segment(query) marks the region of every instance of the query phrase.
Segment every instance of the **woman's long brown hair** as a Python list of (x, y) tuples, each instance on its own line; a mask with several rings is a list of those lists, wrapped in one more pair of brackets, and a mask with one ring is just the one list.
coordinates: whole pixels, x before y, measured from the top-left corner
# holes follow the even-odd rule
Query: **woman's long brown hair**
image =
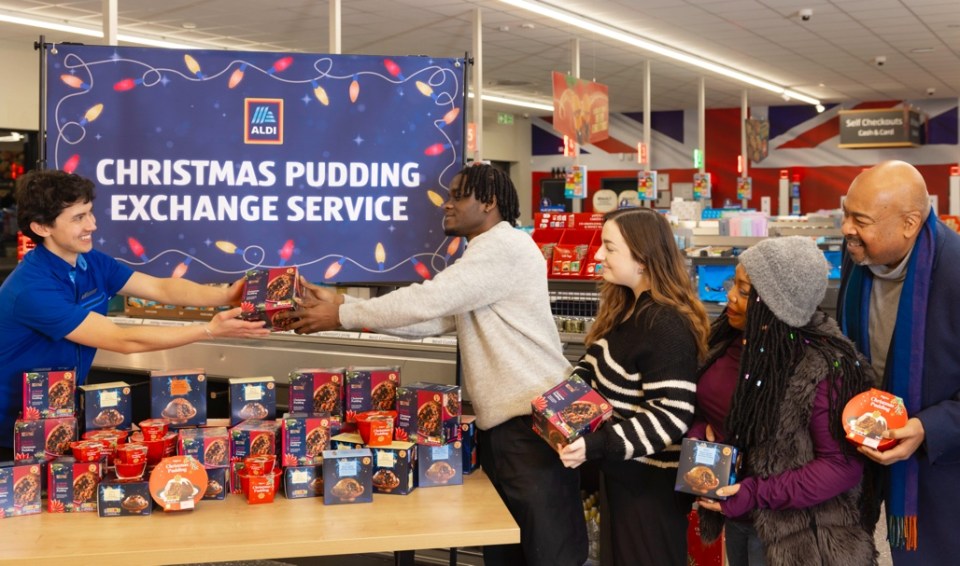
[[(673, 233), (666, 218), (652, 209), (640, 208), (629, 208), (609, 212), (604, 217), (604, 222), (616, 222), (633, 258), (646, 266), (646, 272), (651, 284), (650, 295), (654, 302), (674, 309), (686, 319), (697, 343), (699, 360), (703, 359), (706, 354), (710, 325), (704, 306), (697, 297), (683, 257), (675, 241)], [(586, 338), (588, 346), (608, 333), (626, 317), (635, 315), (636, 298), (632, 289), (605, 281), (600, 283), (600, 305), (597, 317)]]

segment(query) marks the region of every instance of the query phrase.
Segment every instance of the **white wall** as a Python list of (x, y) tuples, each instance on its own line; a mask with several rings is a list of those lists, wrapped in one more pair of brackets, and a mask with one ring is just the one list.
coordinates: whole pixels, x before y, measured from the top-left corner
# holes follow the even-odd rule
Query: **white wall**
[(32, 42), (15, 42), (0, 40), (0, 101), (0, 128), (31, 130), (39, 130), (39, 52), (33, 49)]
[(532, 196), (531, 181), (531, 127), (530, 120), (524, 117), (522, 111), (516, 112), (506, 109), (500, 111), (514, 114), (514, 123), (510, 125), (499, 125), (497, 118), (497, 111), (485, 111), (484, 116), (482, 138), (482, 158), (486, 160), (511, 162), (511, 177), (518, 191), (520, 202), (520, 223), (528, 225), (532, 223), (531, 200)]

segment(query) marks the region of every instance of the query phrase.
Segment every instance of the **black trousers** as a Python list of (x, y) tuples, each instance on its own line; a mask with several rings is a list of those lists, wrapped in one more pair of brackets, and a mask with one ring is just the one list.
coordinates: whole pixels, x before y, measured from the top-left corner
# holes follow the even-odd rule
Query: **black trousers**
[(488, 430), (480, 432), (479, 455), (480, 464), (521, 529), (521, 545), (486, 546), (483, 550), (485, 566), (581, 566), (587, 559), (588, 544), (577, 470), (564, 467), (555, 451), (532, 430), (531, 417), (516, 417)]

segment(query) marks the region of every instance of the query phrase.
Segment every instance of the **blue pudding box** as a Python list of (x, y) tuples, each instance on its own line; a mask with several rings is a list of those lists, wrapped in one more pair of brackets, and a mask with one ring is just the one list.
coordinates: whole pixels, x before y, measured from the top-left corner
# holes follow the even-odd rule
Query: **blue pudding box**
[(76, 372), (75, 368), (43, 368), (24, 372), (22, 377), (23, 381), (23, 419), (28, 420), (73, 416), (75, 408)]
[(52, 513), (71, 512), (97, 512), (98, 494), (98, 488), (101, 478), (101, 468), (99, 462), (77, 462), (73, 457), (60, 457), (48, 463), (48, 511)]
[(461, 441), (455, 441), (441, 446), (421, 446), (418, 452), (417, 474), (419, 487), (432, 487), (452, 485), (463, 485), (463, 457)]
[(274, 421), (247, 420), (231, 428), (229, 432), (231, 440), (230, 453), (231, 460), (242, 460), (248, 456), (263, 455), (276, 455), (281, 433), (281, 424)]
[(372, 502), (372, 452), (368, 449), (344, 449), (342, 450), (327, 450), (323, 452), (323, 463), (324, 505), (330, 505)]
[(300, 413), (286, 413), (281, 420), (282, 426), (282, 465), (287, 466), (302, 466), (317, 465), (322, 463), (322, 452), (331, 448), (330, 441), (332, 437), (340, 432), (340, 423), (338, 419), (330, 416)]
[(229, 481), (230, 477), (229, 468), (225, 467), (217, 468), (206, 468), (208, 480), (207, 487), (201, 500), (224, 500), (227, 493), (230, 489)]
[[(374, 492), (388, 494), (405, 495), (414, 490), (417, 484), (415, 471), (417, 462), (418, 446), (411, 442), (394, 440), (390, 445), (385, 446), (369, 447), (373, 457), (372, 483)], [(363, 447), (363, 441), (358, 433), (343, 433), (332, 438), (332, 443), (336, 449), (354, 449)]]
[(460, 421), (461, 401), (460, 388), (455, 385), (445, 385), (419, 382), (397, 388), (398, 427), (405, 431), (409, 440), (418, 444), (438, 446), (460, 439)]
[(99, 517), (147, 516), (152, 514), (153, 502), (149, 489), (149, 482), (145, 480), (141, 481), (122, 481), (113, 478), (100, 482), (98, 487), (97, 508)]
[(178, 434), (178, 454), (191, 456), (202, 464), (206, 469), (228, 467), (230, 459), (230, 435), (225, 427), (206, 427), (202, 428), (181, 429)]
[(284, 468), (284, 493), (286, 498), (291, 499), (318, 497), (324, 496), (323, 481), (323, 470), (321, 465), (307, 465), (305, 466), (289, 466)]
[(39, 514), (41, 510), (41, 491), (44, 462), (42, 458), (32, 458), (13, 462), (6, 462), (0, 463), (0, 519), (26, 515)]
[(179, 428), (191, 426), (205, 426), (207, 419), (207, 383), (204, 369), (170, 370), (155, 370), (150, 373), (151, 410), (151, 418), (165, 418), (169, 420), (171, 428)]
[(343, 398), (344, 368), (312, 368), (310, 369), (295, 369), (289, 375), (289, 384), (288, 393), (290, 413), (326, 413), (332, 416), (342, 416)]
[(377, 410), (382, 411), (391, 411), (396, 410), (397, 389), (400, 385), (400, 367), (364, 368), (348, 368), (345, 374), (344, 408), (347, 413), (347, 422), (354, 422), (352, 416), (357, 413)]
[(233, 378), (228, 379), (231, 415), (229, 424), (232, 426), (249, 419), (256, 419), (265, 420), (274, 419), (276, 414), (276, 388), (273, 376), (259, 377)]
[(716, 496), (717, 489), (736, 483), (736, 474), (739, 463), (737, 448), (729, 445), (699, 440), (684, 438), (681, 445), (681, 450), (675, 490), (697, 496), (724, 501), (726, 497)]
[(129, 431), (132, 427), (131, 388), (126, 382), (120, 381), (93, 385), (83, 385), (78, 387), (79, 392), (78, 421), (82, 424), (84, 431), (112, 428)]
[(476, 418), (474, 415), (465, 415), (461, 417), (461, 434), (463, 462), (463, 474), (469, 474), (479, 469), (479, 465), (477, 445), (478, 436), (475, 422)]

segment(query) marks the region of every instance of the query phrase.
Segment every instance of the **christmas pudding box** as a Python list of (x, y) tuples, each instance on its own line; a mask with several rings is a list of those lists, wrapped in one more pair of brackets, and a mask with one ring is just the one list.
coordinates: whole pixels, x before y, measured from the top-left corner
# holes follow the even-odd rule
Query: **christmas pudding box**
[(906, 425), (908, 418), (907, 412), (902, 399), (892, 394), (876, 389), (871, 389), (853, 397), (844, 408), (842, 415), (842, 422), (846, 435), (847, 440), (857, 445), (867, 446), (882, 451), (888, 450), (899, 442), (895, 439), (888, 439), (881, 437), (884, 430), (900, 428)]
[(460, 419), (461, 401), (460, 388), (455, 385), (445, 385), (419, 382), (397, 388), (398, 427), (406, 432), (408, 439), (418, 444), (439, 446), (460, 438)]
[(295, 369), (289, 375), (288, 399), (291, 413), (325, 413), (334, 416), (342, 415), (344, 372), (344, 368), (313, 368), (311, 369)]
[(204, 428), (181, 429), (178, 433), (177, 450), (178, 455), (190, 456), (196, 459), (206, 468), (223, 468), (229, 466), (231, 438), (226, 427), (208, 427)]
[(719, 500), (727, 499), (716, 495), (717, 489), (736, 483), (736, 472), (738, 465), (738, 450), (734, 446), (686, 438), (682, 440), (679, 466), (674, 490), (702, 497)]
[(400, 367), (384, 367), (370, 368), (356, 367), (348, 369), (345, 373), (344, 400), (344, 408), (347, 413), (347, 422), (354, 422), (351, 416), (362, 412), (373, 411), (392, 411), (396, 410), (397, 389), (400, 385)]
[(162, 459), (150, 474), (149, 483), (150, 492), (154, 501), (166, 511), (176, 511), (193, 509), (203, 496), (206, 491), (208, 482), (208, 475), (206, 469), (194, 458), (187, 456), (173, 456)]
[(321, 465), (307, 465), (303, 466), (288, 466), (284, 468), (283, 474), (284, 494), (287, 499), (294, 499), (315, 497), (319, 497), (323, 496), (323, 473)]
[(102, 481), (98, 486), (97, 509), (99, 517), (146, 516), (152, 514), (153, 504), (149, 489), (149, 484), (146, 480), (132, 481), (123, 481), (113, 478)]
[(0, 463), (0, 519), (25, 515), (39, 514), (41, 510), (41, 494), (42, 474), (44, 463), (43, 459), (28, 458), (14, 462), (8, 462)]
[(78, 438), (77, 419), (73, 416), (36, 420), (16, 420), (14, 427), (14, 450), (17, 455), (32, 455), (53, 458), (60, 455), (68, 454), (70, 450), (69, 444)]
[(242, 310), (241, 318), (245, 320), (256, 321), (262, 320), (266, 322), (264, 327), (276, 331), (283, 331), (290, 322), (274, 319), (277, 313), (290, 310), (295, 310), (297, 306), (294, 299), (300, 297), (300, 292), (298, 271), (296, 267), (282, 267), (265, 269), (252, 269), (246, 272), (241, 304)]
[[(418, 446), (411, 442), (394, 440), (391, 444), (384, 446), (370, 447), (373, 459), (372, 485), (375, 493), (379, 493), (403, 495), (409, 494), (416, 486), (416, 469)], [(362, 439), (358, 433), (345, 433), (333, 437), (332, 442), (336, 449), (345, 449), (360, 448), (364, 445)]]
[(247, 420), (231, 428), (230, 433), (231, 442), (230, 451), (231, 459), (240, 460), (249, 456), (262, 455), (276, 455), (277, 449), (281, 434), (281, 424), (274, 421)]
[(566, 446), (584, 434), (595, 431), (601, 423), (612, 416), (613, 409), (610, 403), (578, 376), (573, 375), (536, 398), (532, 402), (533, 429), (555, 449), (560, 445)]
[(421, 446), (418, 451), (417, 474), (418, 478), (417, 485), (421, 487), (433, 487), (451, 485), (463, 485), (462, 472), (463, 458), (461, 441), (455, 441), (441, 446)]
[(322, 463), (322, 454), (324, 450), (330, 449), (330, 440), (332, 436), (338, 434), (340, 429), (340, 423), (338, 419), (329, 416), (300, 413), (286, 413), (281, 420), (282, 426), (282, 462), (284, 466), (297, 466), (316, 465)]
[(324, 505), (332, 505), (354, 503), (367, 503), (372, 502), (372, 455), (370, 449), (342, 449), (323, 451), (323, 463)]
[(112, 428), (130, 431), (132, 426), (131, 387), (125, 382), (120, 381), (93, 385), (83, 385), (78, 387), (79, 393), (78, 420), (84, 427), (84, 431)]
[(207, 467), (208, 483), (201, 500), (224, 500), (227, 493), (230, 489), (230, 470), (226, 467), (211, 468)]
[(258, 377), (232, 378), (228, 379), (230, 407), (231, 412), (230, 425), (232, 426), (249, 419), (258, 419), (262, 420), (275, 418), (276, 412), (276, 388), (274, 378), (270, 376)]
[(23, 382), (23, 419), (28, 420), (73, 416), (75, 408), (75, 388), (76, 370), (72, 368), (44, 368), (24, 372), (22, 376)]
[(462, 452), (463, 454), (463, 474), (469, 474), (480, 468), (479, 464), (477, 446), (477, 430), (475, 422), (476, 418), (474, 415), (463, 415), (461, 418), (461, 440), (463, 444)]
[(165, 418), (169, 420), (171, 429), (190, 426), (205, 426), (207, 418), (207, 383), (204, 369), (169, 370), (155, 370), (150, 373), (151, 418)]
[(97, 510), (98, 485), (101, 479), (100, 463), (96, 462), (77, 462), (73, 457), (60, 457), (48, 463), (48, 480), (47, 484), (48, 504), (48, 511), (52, 513), (67, 512), (92, 512)]

